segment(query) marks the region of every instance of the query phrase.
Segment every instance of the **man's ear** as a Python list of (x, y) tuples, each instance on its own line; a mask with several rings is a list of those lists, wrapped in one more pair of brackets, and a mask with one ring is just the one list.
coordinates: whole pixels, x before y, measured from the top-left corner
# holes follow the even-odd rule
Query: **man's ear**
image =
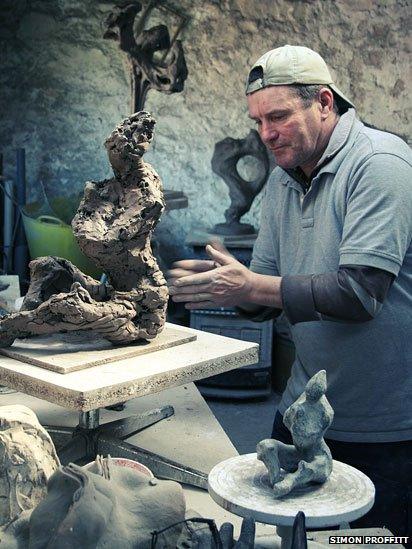
[(323, 87), (319, 92), (319, 100), (322, 114), (328, 115), (329, 113), (333, 111), (334, 99), (332, 90), (326, 87)]

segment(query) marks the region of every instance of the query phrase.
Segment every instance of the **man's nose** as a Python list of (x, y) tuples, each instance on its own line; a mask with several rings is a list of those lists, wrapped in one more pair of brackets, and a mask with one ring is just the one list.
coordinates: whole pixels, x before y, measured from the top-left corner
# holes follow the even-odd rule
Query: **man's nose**
[(269, 143), (272, 141), (277, 139), (279, 135), (279, 134), (274, 127), (269, 124), (262, 124), (262, 125), (260, 129), (260, 134), (261, 140), (265, 143)]

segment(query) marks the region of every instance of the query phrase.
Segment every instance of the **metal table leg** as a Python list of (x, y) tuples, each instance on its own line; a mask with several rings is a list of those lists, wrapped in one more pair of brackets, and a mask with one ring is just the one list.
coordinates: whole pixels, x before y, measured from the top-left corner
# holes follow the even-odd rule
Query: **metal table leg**
[(159, 421), (173, 415), (174, 411), (173, 406), (166, 406), (146, 412), (99, 425), (99, 409), (79, 413), (79, 425), (74, 428), (70, 428), (50, 426), (45, 426), (56, 445), (63, 445), (58, 450), (60, 461), (64, 465), (70, 462), (85, 461), (92, 461), (98, 455), (117, 457), (122, 457), (139, 461), (151, 469), (155, 476), (180, 482), (207, 489), (207, 475), (200, 471), (190, 468), (146, 450), (135, 446), (124, 441), (126, 439)]

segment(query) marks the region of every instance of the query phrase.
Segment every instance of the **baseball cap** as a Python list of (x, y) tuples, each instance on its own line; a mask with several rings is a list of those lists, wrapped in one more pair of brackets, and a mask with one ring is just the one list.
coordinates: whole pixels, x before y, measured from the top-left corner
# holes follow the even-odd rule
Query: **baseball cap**
[(246, 87), (246, 95), (268, 86), (299, 84), (323, 84), (329, 86), (347, 108), (354, 108), (354, 104), (344, 95), (334, 83), (328, 68), (323, 58), (316, 52), (306, 47), (300, 46), (285, 45), (281, 47), (270, 50), (258, 59), (250, 71)]

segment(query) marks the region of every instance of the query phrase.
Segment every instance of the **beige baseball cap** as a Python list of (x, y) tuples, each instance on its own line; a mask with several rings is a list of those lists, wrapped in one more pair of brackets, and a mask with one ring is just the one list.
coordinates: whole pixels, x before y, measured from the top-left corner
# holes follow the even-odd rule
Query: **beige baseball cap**
[(268, 86), (299, 84), (323, 84), (329, 86), (348, 108), (354, 107), (354, 105), (337, 87), (334, 83), (328, 68), (323, 58), (316, 52), (306, 47), (300, 46), (285, 45), (285, 46), (270, 50), (258, 59), (250, 71), (246, 87), (246, 95)]

